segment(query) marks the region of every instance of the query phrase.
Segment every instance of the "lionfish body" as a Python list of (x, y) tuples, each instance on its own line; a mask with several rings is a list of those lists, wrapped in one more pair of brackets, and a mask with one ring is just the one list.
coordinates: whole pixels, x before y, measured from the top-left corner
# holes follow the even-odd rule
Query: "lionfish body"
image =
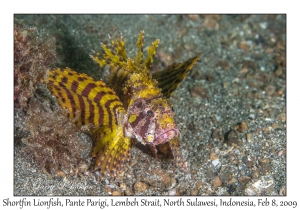
[(97, 53), (92, 57), (100, 66), (111, 65), (110, 87), (101, 81), (96, 81), (84, 74), (77, 73), (68, 68), (63, 70), (57, 69), (50, 72), (48, 83), (47, 85), (52, 94), (56, 96), (60, 105), (68, 110), (68, 117), (74, 120), (77, 126), (88, 125), (94, 140), (94, 146), (92, 152), (92, 156), (96, 157), (96, 164), (95, 169), (101, 168), (104, 172), (108, 171), (112, 174), (119, 171), (129, 157), (129, 152), (132, 145), (132, 138), (143, 144), (148, 145), (155, 156), (157, 153), (156, 145), (163, 144), (168, 142), (175, 158), (177, 158), (185, 169), (179, 148), (180, 132), (174, 120), (174, 114), (169, 98), (174, 91), (199, 58), (198, 55), (183, 63), (176, 64), (172, 64), (165, 70), (151, 75), (150, 70), (159, 40), (154, 41), (148, 49), (148, 55), (144, 60), (143, 55), (143, 45), (144, 33), (142, 30), (137, 41), (138, 52), (134, 59), (127, 58), (122, 36), (116, 40), (110, 40), (116, 51), (113, 51), (103, 44), (104, 55)]

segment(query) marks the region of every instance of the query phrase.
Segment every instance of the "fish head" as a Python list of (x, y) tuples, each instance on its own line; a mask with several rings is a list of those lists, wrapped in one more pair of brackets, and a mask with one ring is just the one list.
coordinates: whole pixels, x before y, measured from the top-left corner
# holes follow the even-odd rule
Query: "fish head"
[(172, 104), (166, 99), (162, 97), (151, 98), (153, 99), (138, 98), (129, 105), (127, 114), (128, 118), (128, 125), (129, 129), (127, 129), (132, 137), (136, 138), (140, 142), (144, 144), (157, 145), (162, 144), (169, 141), (173, 138), (179, 136), (180, 134), (179, 130), (174, 120), (174, 113), (172, 110)]

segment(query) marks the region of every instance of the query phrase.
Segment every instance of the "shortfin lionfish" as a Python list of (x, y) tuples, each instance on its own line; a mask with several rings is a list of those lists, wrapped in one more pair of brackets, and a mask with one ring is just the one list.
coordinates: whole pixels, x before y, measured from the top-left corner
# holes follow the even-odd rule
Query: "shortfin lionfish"
[(168, 66), (165, 70), (151, 74), (150, 70), (152, 65), (154, 56), (159, 43), (158, 39), (153, 42), (148, 48), (148, 55), (144, 58), (144, 31), (139, 34), (136, 44), (138, 50), (134, 59), (128, 58), (126, 54), (125, 45), (122, 35), (116, 39), (109, 38), (114, 49), (111, 49), (102, 42), (103, 54), (95, 53), (90, 57), (102, 67), (107, 64), (111, 67), (110, 72), (109, 86), (101, 81), (96, 81), (87, 75), (73, 71), (69, 68), (61, 69), (57, 69), (50, 71), (47, 87), (56, 98), (61, 106), (67, 109), (67, 114), (78, 126), (89, 125), (89, 130), (93, 137), (94, 141), (94, 145), (92, 151), (92, 156), (96, 158), (95, 170), (100, 168), (104, 173), (108, 171), (113, 176), (117, 174), (124, 164), (129, 158), (129, 152), (133, 144), (133, 139), (145, 145), (149, 146), (154, 156), (158, 155), (156, 146), (168, 142), (173, 154), (174, 158), (178, 160), (186, 172), (186, 167), (183, 162), (179, 146), (180, 132), (174, 120), (174, 112), (169, 98), (188, 73), (199, 59), (199, 54), (183, 63), (175, 63)]

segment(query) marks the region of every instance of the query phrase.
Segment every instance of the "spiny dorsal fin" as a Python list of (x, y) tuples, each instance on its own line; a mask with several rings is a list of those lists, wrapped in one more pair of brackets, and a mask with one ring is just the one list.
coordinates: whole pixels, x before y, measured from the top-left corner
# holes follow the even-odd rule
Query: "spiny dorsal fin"
[(127, 59), (125, 47), (125, 44), (122, 34), (121, 34), (119, 39), (115, 39), (115, 40), (110, 37), (109, 37), (112, 44), (115, 48), (118, 55), (122, 57), (125, 62)]
[(136, 65), (138, 66), (136, 67), (140, 67), (141, 63), (142, 65), (143, 59), (143, 54), (144, 38), (144, 31), (141, 31), (140, 35), (139, 33), (139, 37), (136, 43), (136, 45), (138, 49), (138, 51), (134, 60)]
[(123, 93), (123, 85), (128, 75), (132, 73), (138, 73), (149, 74), (149, 70), (153, 62), (153, 57), (156, 53), (156, 50), (158, 46), (159, 40), (154, 41), (148, 49), (148, 55), (144, 61), (144, 54), (143, 50), (144, 44), (144, 31), (141, 31), (137, 40), (136, 44), (138, 51), (134, 59), (127, 58), (124, 43), (123, 37), (115, 39), (110, 38), (112, 45), (113, 49), (111, 49), (107, 46), (103, 44), (102, 45), (104, 52), (103, 54), (96, 52), (90, 57), (94, 60), (101, 66), (108, 65), (112, 67), (110, 76), (109, 81), (110, 86), (116, 91), (119, 96)]
[(159, 88), (161, 89), (164, 96), (168, 98), (169, 98), (183, 80), (195, 64), (200, 58), (200, 56), (199, 58), (200, 53), (194, 57), (182, 63), (175, 63), (168, 66), (165, 70), (158, 72), (152, 74), (152, 78), (156, 80), (158, 83)]
[(153, 62), (153, 57), (156, 53), (156, 50), (158, 46), (159, 42), (159, 41), (157, 38), (148, 49), (148, 55), (146, 59), (144, 61), (143, 65), (148, 69), (150, 69)]
[(115, 53), (109, 48), (104, 44), (102, 42), (102, 47), (104, 51), (103, 58), (101, 58), (101, 54), (99, 53), (94, 53), (96, 54), (95, 56), (91, 56), (91, 58), (95, 61), (102, 67), (107, 64), (114, 67), (125, 68), (126, 66), (126, 60), (124, 60), (122, 56), (117, 53)]
[[(114, 52), (110, 49), (106, 45), (102, 43), (102, 47), (104, 51), (103, 55), (95, 51), (95, 55), (91, 55), (91, 58), (97, 62), (101, 67), (107, 64), (108, 65), (118, 68), (127, 70), (131, 72), (130, 69), (126, 69), (126, 63), (128, 67), (128, 59), (126, 55), (125, 45), (122, 34), (119, 39), (113, 39), (109, 37), (114, 48), (115, 48)], [(158, 39), (153, 42), (151, 46), (149, 46), (148, 50), (148, 54), (145, 60), (143, 60), (144, 54), (143, 56), (144, 38), (144, 31), (141, 31), (137, 40), (136, 45), (138, 49), (138, 51), (133, 61), (131, 66), (134, 65), (134, 69), (135, 71), (139, 71), (145, 68), (150, 69), (153, 62), (153, 57), (156, 53), (156, 49), (157, 49), (159, 43)]]
[(120, 35), (120, 37), (116, 39), (113, 39), (109, 36), (111, 43), (114, 47), (115, 48), (115, 52), (114, 52), (108, 47), (105, 44), (101, 43), (101, 45), (104, 51), (104, 54), (100, 54), (99, 52), (92, 52), (96, 55), (91, 55), (91, 58), (98, 63), (101, 67), (107, 64), (111, 66), (121, 68), (125, 68), (126, 64), (127, 56), (126, 57), (125, 43), (122, 35)]

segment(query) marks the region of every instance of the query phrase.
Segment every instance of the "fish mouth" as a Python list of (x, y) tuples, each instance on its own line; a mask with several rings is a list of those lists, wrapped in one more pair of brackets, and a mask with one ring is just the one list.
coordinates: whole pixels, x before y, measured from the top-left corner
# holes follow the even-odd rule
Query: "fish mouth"
[(155, 138), (153, 143), (156, 145), (164, 143), (179, 135), (179, 130), (175, 128), (173, 129), (171, 129), (166, 131), (159, 135)]

